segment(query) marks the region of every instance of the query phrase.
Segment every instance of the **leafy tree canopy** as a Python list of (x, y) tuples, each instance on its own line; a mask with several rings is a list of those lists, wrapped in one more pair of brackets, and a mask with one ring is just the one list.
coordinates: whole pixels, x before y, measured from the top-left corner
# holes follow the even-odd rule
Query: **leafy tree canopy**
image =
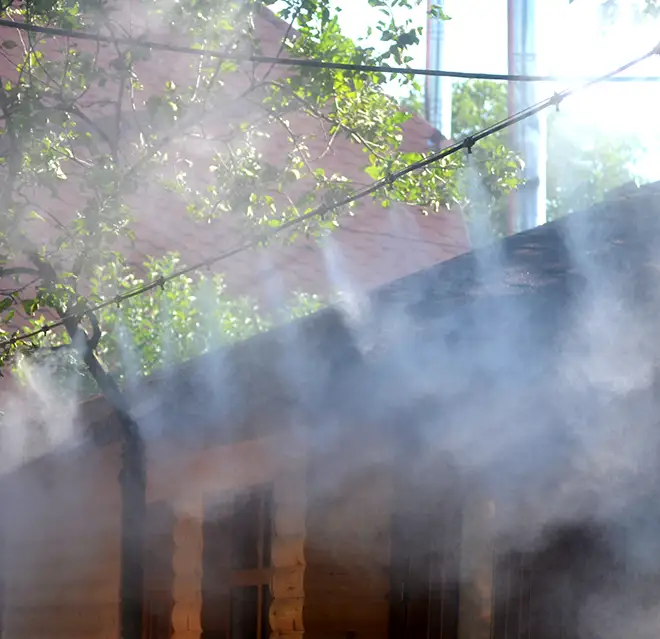
[[(606, 192), (635, 178), (634, 165), (638, 157), (641, 145), (639, 140), (610, 133), (605, 136), (601, 130), (583, 124), (578, 127), (561, 112), (549, 111), (548, 115), (547, 210), (550, 219), (581, 209), (601, 200)], [(507, 117), (507, 84), (484, 80), (459, 82), (454, 85), (452, 109), (452, 121), (455, 137), (460, 138), (471, 134), (479, 129), (493, 124)], [(507, 202), (497, 187), (497, 182), (492, 174), (486, 173), (484, 184), (489, 195), (491, 208), (491, 225), (495, 233), (502, 234), (506, 231)], [(490, 144), (507, 148), (509, 133), (505, 130), (485, 140)], [(485, 150), (475, 148), (475, 153), (489, 153)]]
[[(39, 337), (3, 348), (0, 357), (3, 362), (19, 351), (67, 341), (84, 327), (89, 337), (100, 328), (101, 342), (92, 341), (112, 369), (116, 364), (116, 348), (109, 339), (119, 320), (109, 312), (95, 318), (86, 311), (105, 296), (116, 295), (128, 283), (148, 276), (153, 265), (136, 270), (125, 261), (142, 203), (166, 194), (170, 201), (202, 223), (222, 219), (238, 238), (261, 237), (264, 231), (306, 214), (373, 179), (381, 178), (423, 156), (401, 150), (402, 126), (409, 117), (385, 91), (386, 75), (372, 72), (301, 68), (270, 68), (183, 54), (157, 58), (135, 43), (104, 45), (5, 29), (2, 51), (7, 71), (0, 87), (0, 188), (3, 210), (0, 219), (0, 342), (24, 332), (23, 314), (38, 324), (52, 318), (74, 316), (60, 335)], [(126, 0), (36, 0), (3, 5), (3, 16), (26, 22), (138, 38), (148, 20), (151, 38), (235, 54), (261, 51), (258, 15), (263, 5), (255, 0), (131, 0), (130, 32)], [(395, 20), (393, 9), (417, 5), (423, 0), (363, 0), (378, 17), (376, 26), (383, 48), (364, 47), (342, 36), (331, 0), (279, 0), (279, 15), (291, 25), (283, 50), (287, 55), (360, 64), (409, 63), (408, 49), (421, 40), (421, 26)], [(376, 195), (385, 206), (394, 201), (418, 205), (431, 214), (462, 198), (458, 177), (464, 159), (455, 157), (408, 175)], [(363, 148), (366, 174), (359, 184), (343, 173), (326, 174), (310, 149), (309, 121), (325, 132), (325, 153), (344, 136)], [(494, 155), (484, 160), (484, 172), (492, 184), (507, 187), (514, 183), (514, 168), (505, 149), (492, 147)], [(344, 210), (310, 219), (285, 235), (283, 242), (332, 231)], [(276, 130), (288, 143), (274, 158), (263, 144)], [(225, 312), (251, 318), (251, 308), (229, 303)], [(156, 330), (152, 315), (143, 308), (144, 330)], [(94, 285), (112, 273), (102, 292)], [(399, 76), (399, 82), (413, 86), (412, 77)], [(225, 332), (225, 315), (216, 315)], [(151, 356), (149, 367), (161, 361)]]
[[(316, 311), (325, 303), (320, 296), (298, 293), (287, 298), (278, 315), (261, 309), (255, 300), (245, 296), (239, 297), (228, 295), (222, 275), (195, 274), (174, 279), (166, 288), (156, 290), (150, 295), (135, 296), (118, 306), (109, 306), (98, 312), (98, 320), (104, 331), (95, 353), (119, 384), (180, 363), (226, 344), (249, 337), (278, 323)], [(82, 396), (98, 393), (97, 387), (75, 351), (65, 346), (70, 342), (60, 336), (49, 337), (47, 347), (24, 354), (19, 361), (38, 365), (49, 371), (51, 377), (64, 391), (74, 389)], [(92, 295), (102, 300), (111, 292), (128, 291), (160, 275), (167, 276), (182, 265), (177, 254), (171, 254), (161, 259), (151, 259), (144, 264), (144, 278), (137, 277), (133, 271), (124, 265), (112, 263), (100, 269), (91, 282)], [(21, 365), (15, 368), (20, 380), (27, 369)], [(41, 321), (37, 317), (29, 325), (38, 327)]]
[[(637, 7), (640, 12), (640, 17), (656, 17), (660, 16), (660, 0), (637, 0)], [(617, 11), (621, 6), (623, 1), (628, 2), (632, 0), (601, 0), (601, 4), (604, 16), (612, 19), (616, 17)], [(569, 0), (570, 4), (580, 0)]]

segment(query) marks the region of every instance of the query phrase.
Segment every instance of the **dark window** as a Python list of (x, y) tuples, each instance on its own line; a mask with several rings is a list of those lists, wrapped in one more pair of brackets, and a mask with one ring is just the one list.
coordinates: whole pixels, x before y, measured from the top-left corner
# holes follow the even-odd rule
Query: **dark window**
[(617, 577), (621, 576), (621, 570), (601, 531), (586, 525), (574, 525), (554, 530), (543, 540), (539, 540), (534, 552), (500, 552), (495, 568), (494, 609), (493, 639), (577, 639), (580, 629), (580, 611), (584, 603), (603, 588), (615, 587)]
[(389, 639), (458, 639), (459, 591), (459, 559), (461, 551), (461, 503), (454, 488), (455, 477), (449, 473), (447, 478), (437, 484), (437, 489), (431, 489), (418, 478), (414, 482), (405, 477), (398, 481), (393, 513), (391, 535)]
[(259, 613), (258, 608), (259, 590), (259, 586), (250, 586), (233, 588), (231, 592), (231, 636), (243, 639), (257, 639), (258, 633), (258, 623)]
[(235, 498), (234, 507), (234, 513), (232, 519), (232, 551), (231, 564), (233, 570), (241, 570), (259, 568), (260, 536), (260, 524), (261, 497), (257, 492)]
[(260, 487), (241, 494), (234, 495), (220, 507), (212, 506), (206, 512), (204, 530), (204, 560), (202, 626), (204, 639), (267, 639), (270, 635), (268, 619), (270, 600), (269, 584), (271, 575), (272, 491), (270, 487)]

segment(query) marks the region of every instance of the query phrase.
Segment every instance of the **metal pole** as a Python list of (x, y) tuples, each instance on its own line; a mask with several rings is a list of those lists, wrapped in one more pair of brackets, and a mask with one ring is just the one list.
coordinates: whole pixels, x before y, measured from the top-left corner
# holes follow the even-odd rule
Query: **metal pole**
[[(514, 22), (515, 0), (507, 0), (507, 23), (508, 31), (507, 33), (508, 73), (512, 74), (515, 67), (514, 56)], [(507, 224), (507, 234), (511, 235), (515, 233), (517, 228), (516, 215), (516, 201), (515, 192), (511, 192), (508, 197)], [(515, 110), (515, 87), (513, 82), (508, 82), (508, 116), (514, 115)], [(509, 135), (509, 142), (512, 149), (517, 149), (518, 147), (516, 136), (516, 127), (509, 127), (508, 131)]]
[[(514, 141), (514, 149), (521, 155), (524, 162), (523, 176), (525, 181), (514, 194), (515, 206), (515, 231), (522, 231), (546, 222), (546, 121), (544, 113), (538, 113), (515, 126)], [(536, 0), (509, 0), (510, 48), (510, 57), (511, 73), (534, 75), (537, 71), (537, 35), (538, 25)], [(538, 101), (538, 90), (534, 83), (517, 83), (511, 89), (510, 93), (513, 97), (513, 110), (517, 112), (532, 105)]]
[[(451, 119), (452, 85), (451, 79), (442, 77), (429, 77), (426, 84), (426, 118), (434, 128), (447, 138), (451, 138)], [(444, 8), (444, 0), (428, 0), (427, 47), (427, 69), (442, 70), (445, 66), (445, 21), (432, 17), (431, 12), (433, 5)]]

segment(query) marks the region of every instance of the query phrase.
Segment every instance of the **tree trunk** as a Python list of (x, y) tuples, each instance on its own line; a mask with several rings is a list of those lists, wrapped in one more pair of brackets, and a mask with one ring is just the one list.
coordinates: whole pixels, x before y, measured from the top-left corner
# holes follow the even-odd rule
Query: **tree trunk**
[[(146, 515), (146, 473), (144, 444), (137, 424), (130, 415), (127, 402), (113, 377), (104, 369), (94, 352), (102, 333), (96, 317), (91, 313), (84, 313), (92, 323), (93, 333), (90, 338), (79, 325), (80, 317), (65, 312), (63, 308), (56, 308), (73, 345), (79, 353), (100, 390), (115, 411), (120, 425), (121, 441), (121, 469), (119, 477), (121, 489), (121, 555), (120, 578), (120, 639), (142, 639), (144, 598), (144, 563), (143, 532)], [(34, 250), (28, 250), (27, 255), (40, 273), (44, 285), (52, 286), (59, 280), (53, 267)]]
[(121, 489), (121, 556), (120, 579), (120, 639), (142, 639), (143, 611), (143, 532), (146, 508), (146, 476), (144, 444), (137, 424), (129, 414), (125, 399), (114, 380), (103, 368), (91, 350), (87, 349), (84, 359), (87, 367), (104, 395), (115, 409), (120, 426), (121, 436), (121, 455), (122, 465), (119, 478)]

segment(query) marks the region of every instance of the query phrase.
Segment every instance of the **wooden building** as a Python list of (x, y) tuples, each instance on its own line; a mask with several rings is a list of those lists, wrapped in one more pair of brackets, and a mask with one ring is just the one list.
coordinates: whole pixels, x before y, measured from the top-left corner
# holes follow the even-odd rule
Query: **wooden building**
[[(334, 308), (153, 377), (131, 393), (133, 410), (147, 442), (149, 521), (146, 546), (146, 639), (349, 639), (522, 639), (627, 636), (651, 636), (658, 591), (658, 403), (660, 195), (651, 185), (578, 215), (510, 238), (494, 248), (465, 255), (376, 290), (360, 311)], [(99, 398), (80, 408), (85, 443), (37, 460), (2, 479), (3, 580), (3, 639), (118, 638), (120, 518), (118, 433), (111, 410)]]

